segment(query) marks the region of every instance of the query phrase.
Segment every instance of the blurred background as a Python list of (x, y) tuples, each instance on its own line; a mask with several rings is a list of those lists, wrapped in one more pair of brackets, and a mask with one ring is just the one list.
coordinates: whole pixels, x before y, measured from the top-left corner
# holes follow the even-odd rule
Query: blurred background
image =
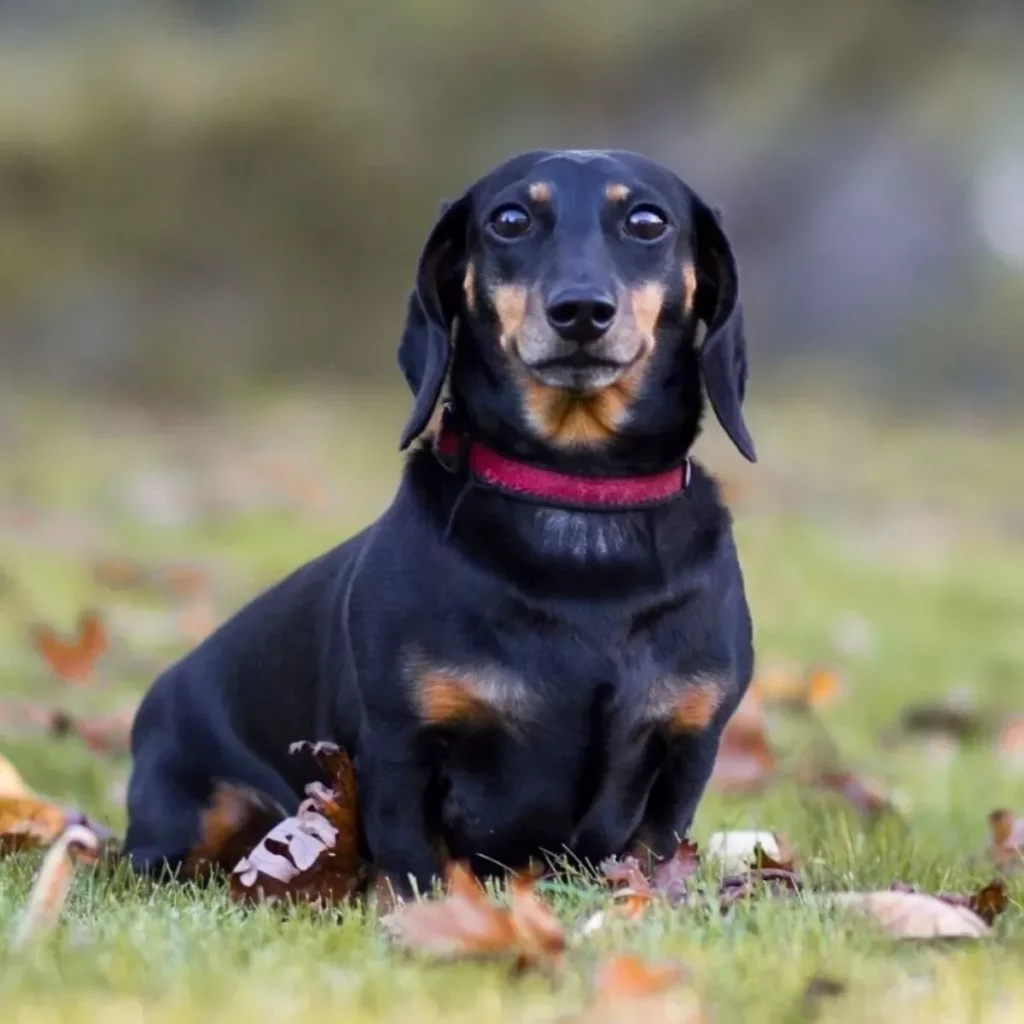
[(844, 684), (829, 689), (841, 711), (822, 710), (840, 750), (912, 793), (917, 824), (938, 844), (984, 827), (970, 787), (1024, 802), (1024, 780), (986, 745), (962, 776), (880, 756), (879, 738), (912, 699), (972, 701), (997, 723), (1017, 720), (1015, 757), (1024, 744), (1024, 556), (1024, 13), (1019, 0), (865, 0), (847, 4), (789, 0), (707, 0), (478, 3), (471, 0), (0, 0), (0, 748), (39, 788), (119, 822), (127, 726), (142, 687), (256, 591), (371, 520), (391, 497), (400, 467), (396, 438), (409, 404), (394, 353), (414, 263), (440, 202), (516, 151), (542, 146), (638, 148), (674, 168), (723, 213), (741, 262), (752, 366), (750, 417), (762, 463), (746, 468), (710, 423), (700, 451), (722, 479), (734, 510), (763, 666), (784, 661), (782, 692), (799, 688), (805, 667), (825, 664)]
[(787, 0), (472, 3), (468, 0), (345, 0), (0, 0), (0, 352), (5, 378), (155, 401), (217, 402), (250, 385), (329, 379), (397, 385), (393, 347), (414, 256), (442, 198), (517, 150), (545, 146), (637, 148), (669, 164), (724, 210), (742, 260), (758, 381), (787, 380), (792, 371), (835, 374), (901, 406), (960, 400), (993, 408), (1012, 405), (1024, 381), (1024, 15), (1017, 0), (873, 0), (843, 5)]

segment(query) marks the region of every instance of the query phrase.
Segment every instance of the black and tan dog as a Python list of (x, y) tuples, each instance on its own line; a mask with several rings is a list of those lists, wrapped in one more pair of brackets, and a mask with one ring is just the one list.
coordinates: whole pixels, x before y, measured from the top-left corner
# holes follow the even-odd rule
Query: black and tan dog
[(748, 460), (755, 452), (741, 413), (747, 365), (735, 261), (716, 215), (672, 173), (634, 153), (532, 152), (505, 163), (444, 209), (423, 251), (398, 359), (416, 400), (401, 442), (406, 447), (426, 429), (447, 379), (451, 388), (441, 430), (412, 451), (393, 505), (371, 526), (257, 598), (154, 684), (134, 723), (127, 853), (142, 870), (181, 863), (199, 836), (201, 815), (218, 780), (250, 787), (292, 809), (316, 771), (311, 761), (288, 756), (291, 740), (333, 739), (356, 757), (365, 853), (401, 889), (426, 886), (439, 871), (442, 850), (486, 873), (522, 865), (534, 854), (567, 852), (592, 863), (642, 842), (664, 854), (688, 828), (712, 768), (721, 732), (752, 673), (751, 625), (729, 520), (708, 474), (687, 459), (700, 427), (703, 386), (723, 427)]

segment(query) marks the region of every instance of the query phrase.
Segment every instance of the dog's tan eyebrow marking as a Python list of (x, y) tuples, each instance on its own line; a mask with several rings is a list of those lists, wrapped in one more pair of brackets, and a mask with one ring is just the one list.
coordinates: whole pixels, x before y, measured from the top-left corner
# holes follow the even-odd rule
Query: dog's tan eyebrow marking
[(475, 279), (475, 265), (470, 261), (467, 265), (463, 282), (463, 289), (467, 308), (474, 313), (476, 306)]
[(530, 184), (528, 188), (528, 195), (534, 202), (541, 203), (545, 203), (550, 202), (553, 192), (553, 187), (549, 182), (543, 181), (537, 181)]
[(698, 675), (691, 678), (678, 678), (666, 680), (659, 684), (648, 701), (645, 717), (648, 721), (659, 723), (671, 733), (679, 735), (701, 732), (709, 726), (726, 697), (728, 688), (725, 679), (704, 675)]
[(413, 688), (418, 714), (425, 724), (434, 726), (464, 724), (490, 725), (515, 730), (532, 715), (532, 696), (521, 679), (499, 669), (466, 669), (438, 666), (414, 675)]
[(526, 316), (528, 295), (524, 288), (514, 285), (500, 285), (492, 291), (492, 300), (500, 328), (500, 346), (506, 351), (522, 328)]
[(631, 190), (625, 184), (619, 183), (612, 183), (606, 186), (605, 193), (606, 199), (611, 202), (623, 202), (629, 197)]
[(696, 270), (694, 264), (688, 261), (683, 266), (682, 272), (683, 290), (683, 310), (688, 313), (693, 309), (697, 288), (697, 281)]

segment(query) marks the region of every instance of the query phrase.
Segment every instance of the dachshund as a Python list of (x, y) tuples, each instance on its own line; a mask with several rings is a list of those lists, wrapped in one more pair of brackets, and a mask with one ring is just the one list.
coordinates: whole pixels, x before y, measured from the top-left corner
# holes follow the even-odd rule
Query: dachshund
[(450, 858), (465, 861), (481, 876), (520, 868), (536, 857), (567, 856), (589, 865), (639, 847), (666, 856), (687, 832), (712, 770), (722, 730), (749, 684), (753, 669), (752, 626), (730, 520), (712, 477), (691, 456), (707, 399), (727, 435), (748, 461), (757, 457), (743, 414), (747, 360), (736, 260), (717, 214), (670, 170), (629, 151), (534, 151), (512, 158), (443, 207), (422, 251), (397, 354), (414, 398), (400, 447), (411, 448), (394, 501), (373, 524), (261, 594), (157, 680), (142, 701), (133, 729), (125, 854), (140, 872), (180, 868), (202, 837), (204, 815), (218, 786), (230, 783), (293, 811), (317, 770), (311, 758), (288, 754), (295, 739), (333, 740), (353, 756), (358, 784), (360, 841), (365, 858), (400, 894), (427, 890)]

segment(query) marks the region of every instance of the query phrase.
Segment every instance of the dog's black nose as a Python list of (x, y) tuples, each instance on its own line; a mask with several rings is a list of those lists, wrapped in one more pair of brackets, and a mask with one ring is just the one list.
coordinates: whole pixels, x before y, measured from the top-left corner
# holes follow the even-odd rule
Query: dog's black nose
[(546, 314), (549, 324), (564, 339), (584, 345), (597, 340), (608, 330), (617, 311), (613, 297), (606, 292), (589, 287), (574, 286), (563, 289), (551, 296), (546, 307)]

